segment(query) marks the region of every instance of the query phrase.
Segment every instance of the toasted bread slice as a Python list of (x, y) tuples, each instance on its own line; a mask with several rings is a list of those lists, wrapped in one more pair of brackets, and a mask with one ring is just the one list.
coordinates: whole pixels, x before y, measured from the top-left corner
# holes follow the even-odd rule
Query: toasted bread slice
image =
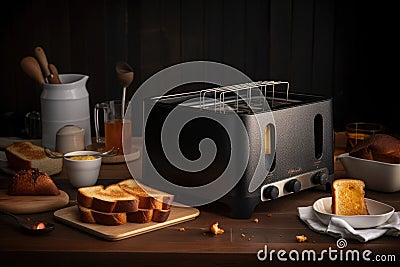
[(127, 217), (126, 213), (106, 213), (97, 211), (78, 205), (79, 214), (80, 214), (81, 221), (94, 224), (95, 223), (104, 225), (115, 226), (125, 224), (127, 221)]
[(151, 222), (153, 217), (154, 209), (139, 209), (138, 211), (130, 213), (127, 213), (127, 221), (133, 223), (146, 223)]
[(173, 195), (149, 187), (138, 183), (135, 179), (127, 179), (119, 182), (118, 184), (121, 188), (130, 194), (137, 196), (139, 199), (139, 209), (149, 209), (168, 210), (173, 200)]
[(52, 159), (47, 157), (44, 151), (43, 147), (35, 145), (31, 142), (25, 141), (27, 142), (17, 142), (13, 144), (6, 147), (5, 152), (9, 166), (14, 169), (17, 170), (36, 168), (43, 172), (47, 173), (50, 176), (61, 172), (63, 167), (63, 159)]
[(356, 179), (338, 179), (333, 182), (332, 187), (333, 196), (332, 199), (332, 210), (333, 214), (350, 216), (351, 215), (367, 215), (369, 214), (364, 196), (366, 191), (364, 191), (365, 185), (364, 181)]
[(110, 185), (105, 188), (101, 185), (85, 187), (78, 188), (77, 200), (78, 204), (84, 207), (92, 209), (100, 212), (111, 213), (130, 212), (134, 212), (138, 210), (138, 198), (134, 195), (128, 193), (115, 184)]

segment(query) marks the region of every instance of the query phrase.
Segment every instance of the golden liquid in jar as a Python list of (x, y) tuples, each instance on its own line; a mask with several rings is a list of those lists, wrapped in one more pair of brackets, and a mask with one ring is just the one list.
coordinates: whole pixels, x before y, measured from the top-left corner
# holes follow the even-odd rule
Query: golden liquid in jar
[[(105, 149), (108, 150), (113, 147), (118, 150), (118, 155), (126, 154), (130, 154), (132, 145), (131, 128), (131, 121), (127, 120), (119, 119), (107, 121), (105, 123)], [(123, 133), (124, 129), (124, 136), (126, 137), (125, 141), (125, 145), (128, 151), (124, 151), (123, 146), (123, 139), (122, 141)], [(124, 125), (125, 123), (125, 127), (123, 127)]]

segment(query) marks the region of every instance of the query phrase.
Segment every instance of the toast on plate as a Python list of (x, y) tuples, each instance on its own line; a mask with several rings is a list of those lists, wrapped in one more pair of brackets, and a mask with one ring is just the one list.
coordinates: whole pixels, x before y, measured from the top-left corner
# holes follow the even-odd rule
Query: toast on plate
[(332, 212), (333, 214), (349, 216), (354, 215), (367, 215), (369, 214), (364, 196), (366, 191), (364, 191), (365, 185), (364, 181), (356, 179), (338, 179), (333, 181), (332, 188), (332, 194), (333, 192), (332, 201)]

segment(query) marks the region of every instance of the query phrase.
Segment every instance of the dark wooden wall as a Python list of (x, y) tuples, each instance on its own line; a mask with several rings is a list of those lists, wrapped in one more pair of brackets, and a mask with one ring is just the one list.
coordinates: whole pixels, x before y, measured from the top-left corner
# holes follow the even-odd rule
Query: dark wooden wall
[[(290, 82), (292, 91), (323, 95), (334, 98), (334, 130), (342, 130), (347, 121), (374, 121), (384, 123), (390, 130), (399, 130), (394, 114), (396, 103), (391, 96), (391, 80), (396, 77), (379, 76), (388, 74), (386, 61), (382, 62), (382, 55), (391, 56), (391, 52), (382, 48), (382, 42), (390, 42), (392, 38), (382, 34), (382, 27), (389, 29), (385, 12), (394, 7), (355, 1), (323, 0), (163, 0), (104, 0), (100, 1), (88, 0), (22, 0), (12, 2), (1, 11), (1, 46), (2, 56), (0, 100), (2, 116), (17, 118), (31, 110), (40, 110), (40, 88), (22, 72), (19, 63), (22, 57), (33, 54), (34, 46), (42, 46), (46, 51), (49, 61), (57, 66), (60, 73), (80, 73), (90, 75), (87, 86), (90, 96), (91, 108), (96, 102), (121, 97), (121, 87), (117, 80), (114, 68), (117, 61), (122, 60), (128, 62), (135, 70), (135, 80), (128, 92), (129, 99), (141, 83), (160, 70), (177, 63), (195, 60), (209, 60), (227, 64), (240, 70), (254, 80), (286, 80)], [(1, 134), (10, 134), (11, 129), (6, 129)]]

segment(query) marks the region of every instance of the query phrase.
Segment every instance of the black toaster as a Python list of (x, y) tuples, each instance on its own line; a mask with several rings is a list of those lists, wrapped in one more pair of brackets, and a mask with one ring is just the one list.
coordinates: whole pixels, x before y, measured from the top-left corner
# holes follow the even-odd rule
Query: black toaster
[(143, 129), (143, 182), (174, 194), (176, 202), (191, 206), (197, 206), (220, 200), (230, 206), (232, 218), (250, 218), (256, 206), (261, 202), (271, 200), (321, 185), (328, 191), (334, 178), (333, 147), (332, 99), (314, 95), (290, 93), (288, 82), (267, 81), (212, 88), (197, 91), (150, 98), (145, 101), (145, 123)]

